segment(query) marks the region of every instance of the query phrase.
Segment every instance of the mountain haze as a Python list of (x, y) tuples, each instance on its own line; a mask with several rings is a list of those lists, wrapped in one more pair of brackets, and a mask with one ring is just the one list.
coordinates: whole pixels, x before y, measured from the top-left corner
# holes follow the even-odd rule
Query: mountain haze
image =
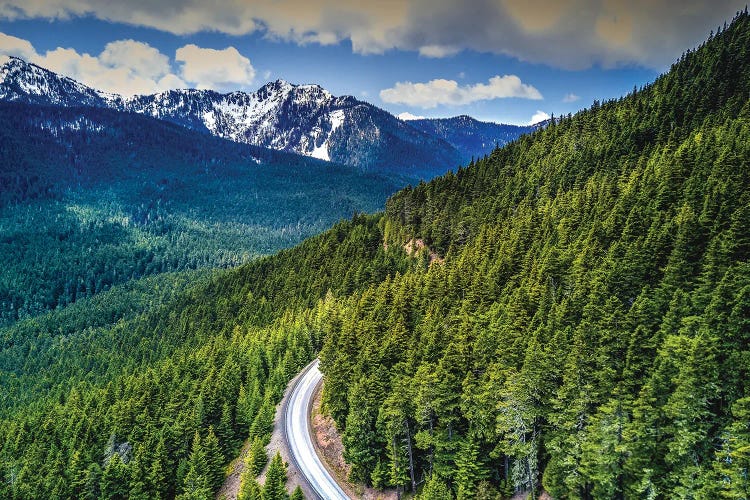
[(0, 181), (0, 325), (66, 305), (132, 279), (163, 272), (210, 267), (230, 267), (292, 245), (357, 212), (371, 212), (382, 209), (386, 197), (411, 180), (362, 172), (345, 166), (270, 149), (233, 142), (145, 116), (99, 107), (69, 107), (0, 102), (0, 156), (3, 162)]

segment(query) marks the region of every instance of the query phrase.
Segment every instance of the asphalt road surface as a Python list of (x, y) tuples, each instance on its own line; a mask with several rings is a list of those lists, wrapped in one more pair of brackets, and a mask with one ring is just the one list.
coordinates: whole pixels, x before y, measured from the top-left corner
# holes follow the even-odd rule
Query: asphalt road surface
[(311, 432), (310, 415), (313, 396), (317, 387), (322, 381), (322, 374), (318, 368), (318, 360), (314, 360), (305, 370), (293, 388), (285, 410), (284, 434), (291, 457), (300, 472), (304, 476), (310, 487), (322, 500), (350, 500), (325, 467), (318, 456), (312, 441)]

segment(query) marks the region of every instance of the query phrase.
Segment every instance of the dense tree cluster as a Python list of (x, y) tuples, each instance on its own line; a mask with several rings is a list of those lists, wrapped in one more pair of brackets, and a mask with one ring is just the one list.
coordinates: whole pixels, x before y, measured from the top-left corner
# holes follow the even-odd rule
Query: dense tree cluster
[[(687, 53), (667, 74), (640, 91), (555, 122), (467, 168), (394, 195), (381, 222), (388, 247), (426, 245), (418, 254), (426, 270), (397, 276), (339, 301), (328, 326), (320, 363), (326, 378), (323, 402), (341, 428), (353, 479), (414, 491), (424, 482), (424, 498), (474, 498), (526, 489), (535, 497), (542, 486), (556, 498), (748, 498), (748, 398), (750, 394), (750, 195), (750, 17), (743, 13), (695, 52)], [(430, 249), (445, 259), (428, 266)]]
[[(275, 408), (289, 379), (310, 361), (322, 344), (324, 315), (335, 301), (333, 295), (347, 295), (409, 268), (405, 255), (384, 250), (376, 216), (360, 216), (298, 246), (232, 270), (158, 276), (113, 289), (65, 308), (0, 330), (0, 380), (4, 389), (0, 409), (0, 498), (148, 498), (159, 497), (210, 498), (223, 479), (224, 465), (237, 454), (239, 443), (249, 436), (261, 450), (271, 434)], [(262, 467), (259, 457), (254, 467)]]

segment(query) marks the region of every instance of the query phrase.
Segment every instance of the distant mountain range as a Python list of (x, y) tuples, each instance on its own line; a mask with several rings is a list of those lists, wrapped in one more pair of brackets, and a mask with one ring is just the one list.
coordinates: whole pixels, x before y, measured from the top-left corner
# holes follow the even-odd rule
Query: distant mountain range
[(548, 120), (532, 125), (522, 126), (479, 121), (467, 115), (463, 115), (449, 118), (408, 120), (408, 123), (415, 128), (427, 134), (443, 139), (460, 152), (465, 163), (474, 158), (479, 159), (497, 146), (501, 146), (516, 139), (520, 136), (531, 132), (547, 124)]
[(538, 126), (518, 126), (481, 122), (467, 116), (446, 119), (402, 120), (379, 108), (350, 96), (336, 97), (318, 85), (294, 85), (282, 80), (269, 83), (252, 93), (238, 92), (223, 94), (208, 90), (173, 90), (150, 95), (127, 97), (102, 92), (20, 59), (9, 57), (0, 66), (0, 100), (16, 102), (62, 106), (91, 106), (144, 114), (234, 141), (303, 155), (372, 171), (391, 172), (412, 176), (431, 177), (468, 162), (471, 158), (484, 156), (497, 145), (502, 145), (534, 129)]

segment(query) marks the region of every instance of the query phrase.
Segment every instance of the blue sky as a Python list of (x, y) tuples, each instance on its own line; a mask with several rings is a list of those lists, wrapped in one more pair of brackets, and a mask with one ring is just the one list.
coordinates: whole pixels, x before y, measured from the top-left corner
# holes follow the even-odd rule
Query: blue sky
[(744, 5), (737, 2), (562, 0), (555, 2), (510, 0), (465, 2), (384, 1), (337, 9), (336, 1), (316, 0), (297, 4), (294, 0), (248, 0), (238, 9), (236, 2), (217, 0), (208, 11), (189, 1), (158, 2), (158, 7), (138, 2), (122, 10), (91, 0), (28, 0), (17, 5), (0, 3), (0, 54), (20, 56), (103, 90), (125, 93), (141, 93), (186, 86), (231, 90), (255, 90), (267, 81), (282, 78), (294, 83), (318, 83), (337, 95), (350, 94), (398, 114), (438, 117), (468, 114), (480, 119), (508, 123), (528, 123), (534, 115), (569, 113), (590, 105), (593, 100), (620, 96), (652, 80), (686, 49), (697, 44)]

